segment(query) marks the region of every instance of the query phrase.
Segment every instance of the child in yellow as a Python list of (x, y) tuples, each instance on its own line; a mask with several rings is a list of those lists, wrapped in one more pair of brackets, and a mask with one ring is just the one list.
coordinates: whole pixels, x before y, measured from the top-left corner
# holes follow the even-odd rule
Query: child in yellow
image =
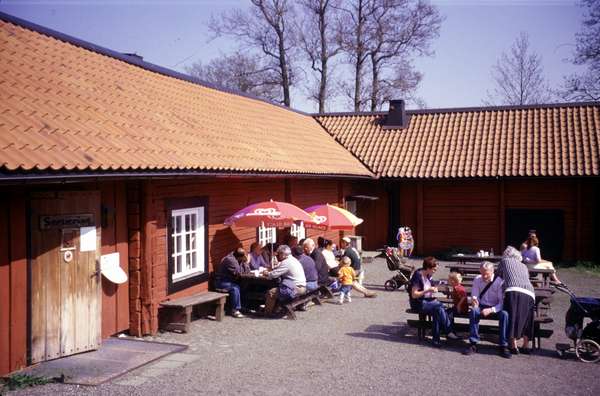
[(350, 265), (351, 261), (349, 257), (344, 256), (341, 261), (340, 266), (338, 273), (338, 278), (341, 284), (340, 295), (338, 303), (343, 304), (345, 298), (349, 302), (351, 302), (351, 293), (353, 282), (356, 277), (354, 270)]

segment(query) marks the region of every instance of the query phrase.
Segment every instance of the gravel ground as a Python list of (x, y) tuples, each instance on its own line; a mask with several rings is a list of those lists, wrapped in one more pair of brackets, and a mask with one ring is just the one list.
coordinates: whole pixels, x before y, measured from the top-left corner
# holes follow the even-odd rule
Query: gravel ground
[[(392, 275), (381, 258), (367, 265), (366, 285), (379, 293), (376, 299), (367, 299), (355, 294), (352, 302), (341, 306), (326, 302), (320, 307), (311, 307), (308, 312), (298, 312), (298, 321), (255, 318), (235, 319), (228, 316), (222, 323), (199, 319), (193, 322), (191, 332), (187, 334), (164, 333), (145, 339), (186, 344), (190, 347), (183, 353), (171, 355), (98, 387), (83, 387), (53, 384), (18, 391), (10, 394), (77, 394), (84, 393), (108, 395), (213, 394), (275, 395), (348, 393), (353, 394), (413, 394), (425, 392), (429, 394), (600, 394), (600, 364), (584, 364), (572, 358), (560, 359), (555, 356), (554, 343), (567, 341), (564, 335), (564, 316), (569, 304), (567, 296), (557, 292), (552, 307), (554, 337), (542, 341), (542, 350), (531, 356), (516, 356), (509, 360), (498, 357), (495, 346), (484, 342), (478, 354), (468, 357), (459, 354), (465, 344), (459, 341), (439, 349), (431, 348), (429, 341), (419, 344), (414, 330), (406, 327), (408, 297), (404, 291), (386, 292), (381, 285)], [(573, 270), (560, 270), (560, 278), (581, 296), (600, 296), (600, 277)], [(439, 270), (438, 277), (445, 276), (446, 270)]]

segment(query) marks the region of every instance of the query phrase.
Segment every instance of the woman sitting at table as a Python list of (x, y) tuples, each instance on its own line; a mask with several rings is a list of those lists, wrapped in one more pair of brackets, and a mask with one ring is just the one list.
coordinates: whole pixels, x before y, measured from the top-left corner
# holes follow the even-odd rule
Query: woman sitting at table
[(435, 347), (440, 347), (440, 332), (442, 331), (447, 334), (447, 338), (454, 340), (459, 339), (453, 331), (451, 323), (443, 304), (434, 298), (433, 294), (439, 290), (434, 286), (437, 282), (432, 279), (432, 275), (437, 271), (438, 263), (434, 257), (426, 257), (423, 262), (422, 269), (415, 271), (412, 276), (408, 285), (409, 299), (411, 309), (420, 313), (431, 315), (433, 319), (432, 326), (432, 342)]
[(529, 273), (526, 267), (521, 263), (522, 257), (520, 253), (512, 246), (508, 246), (503, 253), (503, 257), (497, 269), (497, 276), (503, 279), (504, 298), (503, 309), (508, 312), (509, 320), (508, 329), (508, 333), (510, 349), (513, 354), (518, 354), (517, 340), (522, 338), (522, 343), (521, 352), (525, 354), (530, 354), (529, 341), (533, 336), (535, 295), (534, 289), (529, 279)]
[(557, 276), (554, 268), (552, 262), (541, 259), (541, 253), (539, 247), (539, 241), (535, 233), (530, 233), (529, 236), (523, 245), (521, 251), (523, 261), (530, 270), (535, 269), (548, 269), (553, 271), (550, 275), (551, 281), (555, 284), (560, 285), (562, 283)]
[(335, 257), (333, 250), (334, 245), (332, 241), (328, 239), (324, 239), (322, 253), (330, 270), (339, 268), (338, 267), (338, 263)]
[(257, 270), (260, 268), (268, 268), (267, 259), (260, 244), (257, 242), (253, 242), (250, 247), (249, 260), (249, 265), (252, 270)]

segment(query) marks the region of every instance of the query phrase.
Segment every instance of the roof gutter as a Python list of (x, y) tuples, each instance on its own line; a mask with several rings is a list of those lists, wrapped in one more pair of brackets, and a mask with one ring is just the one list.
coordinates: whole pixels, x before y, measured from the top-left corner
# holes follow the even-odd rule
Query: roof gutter
[(4, 171), (0, 171), (0, 184), (6, 185), (15, 184), (64, 183), (76, 183), (92, 181), (125, 179), (134, 180), (165, 179), (199, 177), (230, 178), (261, 178), (322, 179), (332, 178), (341, 179), (349, 179), (372, 180), (377, 179), (376, 176), (341, 174), (315, 174), (293, 173), (262, 173), (258, 172), (246, 173), (218, 172), (186, 171), (173, 171), (125, 172), (99, 172), (53, 173), (46, 172), (34, 173), (11, 173)]

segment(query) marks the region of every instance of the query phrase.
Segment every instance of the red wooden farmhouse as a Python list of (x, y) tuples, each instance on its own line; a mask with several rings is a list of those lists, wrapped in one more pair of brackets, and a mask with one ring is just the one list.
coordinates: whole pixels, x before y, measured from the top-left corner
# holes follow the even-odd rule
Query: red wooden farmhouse
[[(523, 239), (522, 228), (535, 221), (546, 243), (554, 245), (556, 259), (598, 259), (600, 110), (599, 103), (514, 107), (404, 111), (403, 103), (394, 101), (389, 112), (309, 115), (205, 84), (190, 77), (0, 13), (0, 375), (31, 364), (96, 348), (103, 339), (124, 331), (140, 336), (157, 332), (160, 302), (208, 290), (208, 277), (221, 258), (240, 243), (246, 248), (270, 230), (224, 226), (224, 220), (243, 206), (270, 199), (289, 202), (303, 208), (323, 202), (347, 207), (365, 220), (354, 232), (364, 237), (362, 249), (375, 249), (394, 241), (399, 225), (412, 227), (417, 255), (434, 253), (453, 246), (500, 249), (506, 244)], [(115, 274), (122, 270), (128, 280), (117, 285), (97, 270), (101, 257)], [(192, 244), (188, 238), (191, 229), (200, 231)], [(324, 236), (338, 241), (341, 233), (333, 231)], [(306, 229), (307, 236), (320, 235), (321, 231)]]

